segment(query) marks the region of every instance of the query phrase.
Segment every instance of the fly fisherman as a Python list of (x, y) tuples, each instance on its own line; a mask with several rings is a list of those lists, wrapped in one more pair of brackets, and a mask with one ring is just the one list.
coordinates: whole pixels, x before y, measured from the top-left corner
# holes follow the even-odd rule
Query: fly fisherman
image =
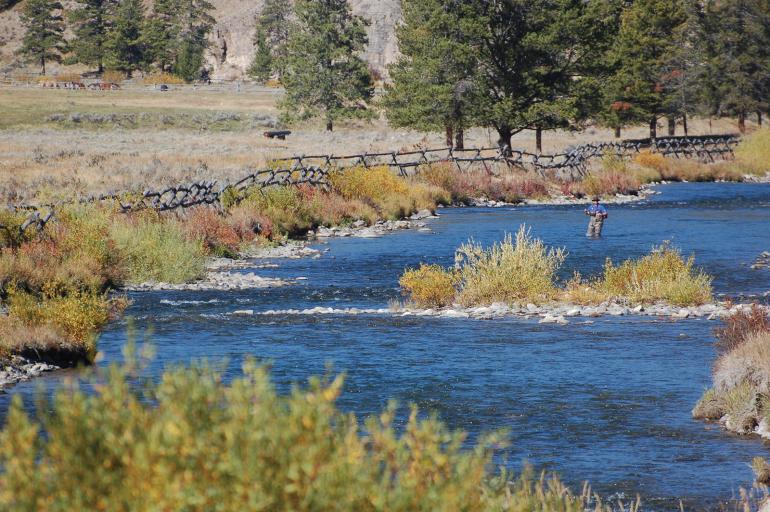
[(602, 204), (601, 206), (599, 197), (593, 197), (593, 204), (586, 209), (584, 211), (586, 215), (591, 217), (586, 236), (593, 238), (597, 238), (601, 236), (604, 221), (608, 216), (607, 210)]

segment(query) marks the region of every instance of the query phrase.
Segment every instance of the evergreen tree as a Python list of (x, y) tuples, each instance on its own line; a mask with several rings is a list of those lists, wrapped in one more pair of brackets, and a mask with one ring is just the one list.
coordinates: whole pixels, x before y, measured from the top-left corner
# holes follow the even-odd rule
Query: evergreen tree
[(122, 71), (130, 77), (133, 71), (143, 68), (145, 63), (144, 45), (141, 36), (141, 32), (144, 22), (144, 9), (142, 0), (121, 0), (116, 7), (111, 20), (111, 27), (106, 37), (105, 46), (106, 51), (104, 64), (105, 68)]
[(66, 50), (66, 44), (63, 36), (64, 26), (62, 14), (62, 4), (57, 0), (28, 0), (21, 14), (21, 22), (26, 27), (21, 46), (17, 53), (21, 55), (31, 62), (39, 63), (41, 67), (41, 72), (44, 76), (46, 72), (46, 63), (51, 61), (61, 62), (63, 54)]
[(364, 19), (353, 15), (346, 0), (297, 0), (295, 5), (296, 25), (290, 34), (283, 66), (284, 72), (283, 78), (286, 94), (280, 105), (284, 119), (307, 119), (318, 115), (325, 120), (327, 130), (331, 132), (335, 121), (346, 118), (367, 116), (368, 112), (359, 103), (370, 99), (373, 93), (373, 85), (367, 66), (359, 57), (367, 42)]
[(617, 117), (617, 122), (648, 122), (650, 127), (650, 137), (657, 137), (657, 120), (668, 113), (669, 91), (664, 83), (667, 67), (672, 61), (672, 55), (676, 54), (675, 34), (684, 26), (688, 19), (686, 4), (680, 0), (635, 0), (623, 13), (621, 26), (613, 53), (613, 59), (616, 72), (607, 85), (607, 105), (610, 109), (622, 105), (622, 117)]
[(536, 130), (538, 145), (543, 130), (573, 126), (592, 111), (591, 104), (597, 104), (595, 91), (599, 77), (593, 74), (601, 69), (598, 63), (616, 27), (618, 3), (614, 0), (488, 0), (466, 0), (473, 20), (470, 27), (478, 54), (479, 74), (478, 90), (483, 91), (478, 102), (478, 123), (497, 129), (500, 147), (510, 147), (512, 135), (526, 129)]
[(178, 39), (180, 32), (180, 0), (155, 0), (153, 8), (144, 25), (142, 33), (142, 38), (146, 51), (147, 61), (156, 64), (161, 71), (170, 71), (176, 61), (180, 48)]
[(254, 59), (247, 73), (259, 81), (264, 82), (275, 74), (280, 81), (282, 73), (281, 65), (285, 62), (287, 44), (291, 27), (291, 18), (293, 11), (293, 2), (289, 0), (267, 0), (260, 15), (256, 21), (256, 28), (254, 40), (256, 51)]
[(70, 48), (73, 52), (72, 61), (95, 67), (99, 72), (103, 71), (106, 52), (106, 45), (107, 35), (110, 29), (111, 10), (116, 6), (112, 0), (82, 0), (80, 7), (70, 12), (68, 17), (71, 24), (75, 37), (70, 43)]
[(685, 133), (685, 136), (688, 132), (687, 118), (696, 112), (698, 108), (701, 83), (703, 78), (700, 68), (704, 57), (699, 42), (700, 34), (699, 28), (700, 8), (698, 0), (681, 0), (687, 10), (686, 21), (674, 29), (671, 40), (671, 46), (663, 60), (661, 79), (661, 83), (664, 92), (663, 103), (663, 109), (668, 122), (668, 136), (674, 136), (676, 131), (676, 121), (681, 119)]
[(210, 14), (214, 6), (207, 0), (181, 0), (180, 9), (181, 15), (179, 21), (179, 49), (174, 67), (174, 73), (187, 81), (191, 81), (200, 77), (204, 62), (204, 52), (209, 47), (208, 36), (216, 22)]
[(255, 36), (256, 50), (254, 58), (250, 66), (247, 71), (247, 74), (259, 82), (264, 83), (272, 77), (274, 69), (274, 61), (270, 46), (265, 35), (262, 30), (258, 30)]
[(389, 67), (392, 84), (388, 85), (383, 101), (390, 124), (395, 127), (406, 127), (424, 131), (445, 131), (447, 146), (463, 148), (463, 132), (472, 122), (472, 113), (476, 60), (474, 50), (462, 28), (462, 10), (450, 9), (447, 0), (402, 0), (403, 23), (396, 29), (401, 56), (397, 62)]
[(761, 121), (761, 113), (768, 110), (770, 84), (770, 2), (766, 0), (710, 0), (705, 3), (703, 21), (706, 28), (702, 31), (706, 50), (705, 67), (710, 71), (704, 78), (704, 96), (710, 115), (737, 117), (740, 131), (745, 132), (745, 122), (749, 114), (757, 113)]

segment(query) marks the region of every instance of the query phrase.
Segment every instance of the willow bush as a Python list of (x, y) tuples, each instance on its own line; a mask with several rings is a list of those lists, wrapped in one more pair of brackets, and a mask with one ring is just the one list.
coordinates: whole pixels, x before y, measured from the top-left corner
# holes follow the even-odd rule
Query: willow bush
[(712, 287), (712, 278), (694, 267), (694, 257), (684, 258), (678, 250), (665, 244), (652, 249), (651, 253), (636, 260), (626, 260), (617, 267), (608, 259), (605, 265), (603, 278), (596, 283), (596, 288), (611, 298), (623, 298), (635, 303), (652, 303), (660, 301), (683, 306), (704, 304), (713, 300)]
[(542, 302), (552, 300), (558, 292), (555, 283), (555, 276), (566, 257), (565, 250), (559, 249), (547, 248), (541, 240), (533, 238), (527, 228), (522, 226), (514, 238), (509, 234), (500, 242), (486, 248), (472, 241), (460, 246), (455, 255), (455, 264), (460, 277), (460, 292), (457, 301), (466, 306), (488, 305), (497, 302), (516, 303), (524, 301)]
[(288, 396), (277, 395), (266, 369), (248, 361), (243, 368), (243, 375), (226, 385), (221, 372), (204, 365), (167, 371), (158, 383), (145, 386), (140, 393), (131, 385), (136, 366), (111, 366), (107, 378), (89, 394), (75, 387), (58, 391), (50, 404), (41, 398), (38, 419), (26, 413), (19, 396), (15, 397), (0, 437), (0, 509), (12, 511), (43, 510), (50, 511), (99, 510), (123, 511), (178, 510), (194, 511), (321, 510), (358, 511), (495, 511), (563, 511), (606, 510), (595, 496), (573, 494), (555, 477), (534, 478), (530, 470), (512, 482), (505, 472), (492, 474), (490, 461), (495, 450), (504, 445), (502, 433), (484, 436), (474, 448), (463, 448), (467, 435), (451, 431), (435, 418), (422, 418), (413, 407), (404, 428), (395, 429), (396, 408), (393, 404), (361, 425), (353, 415), (342, 412), (335, 406), (343, 385), (343, 378), (311, 378), (307, 388), (294, 387)]

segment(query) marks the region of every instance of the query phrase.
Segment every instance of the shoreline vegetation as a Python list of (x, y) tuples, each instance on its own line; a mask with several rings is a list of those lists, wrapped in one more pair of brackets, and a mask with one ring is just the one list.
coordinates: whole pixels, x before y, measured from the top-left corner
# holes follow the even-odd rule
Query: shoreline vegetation
[[(767, 309), (755, 305), (751, 308), (735, 313), (725, 320), (725, 326), (715, 331), (718, 356), (713, 368), (713, 387), (706, 391), (692, 412), (694, 418), (707, 421), (717, 421), (727, 430), (741, 435), (754, 434), (770, 440), (770, 318)], [(766, 483), (770, 483), (769, 474)]]
[(586, 484), (578, 495), (569, 490), (555, 474), (536, 474), (528, 466), (517, 476), (494, 466), (493, 456), (503, 453), (508, 443), (505, 431), (484, 435), (471, 447), (466, 447), (467, 433), (451, 430), (434, 416), (426, 416), (413, 406), (401, 428), (401, 413), (393, 401), (379, 414), (363, 421), (337, 408), (345, 377), (310, 378), (307, 387), (295, 386), (288, 395), (278, 394), (270, 379), (269, 370), (250, 361), (243, 364), (243, 375), (228, 383), (220, 371), (204, 364), (167, 370), (160, 382), (137, 388), (132, 383), (147, 362), (129, 344), (124, 365), (113, 365), (87, 394), (74, 385), (58, 390), (53, 400), (41, 398), (40, 408), (48, 412), (38, 420), (25, 411), (19, 396), (14, 397), (5, 426), (0, 433), (0, 506), (8, 510), (99, 510), (118, 504), (124, 510), (248, 510), (252, 509), (321, 510), (543, 510), (565, 512), (637, 511), (640, 507), (639, 498), (625, 503), (619, 499), (604, 503)]
[[(414, 176), (402, 179), (384, 167), (366, 169), (361, 167), (332, 172), (329, 187), (277, 186), (262, 190), (254, 188), (223, 198), (221, 210), (203, 207), (177, 213), (160, 213), (150, 210), (124, 214), (107, 205), (83, 204), (58, 207), (55, 221), (40, 234), (18, 234), (24, 215), (10, 211), (0, 212), (0, 224), (8, 228), (0, 231), (0, 359), (16, 355), (61, 366), (90, 363), (96, 354), (96, 342), (100, 329), (124, 310), (129, 300), (118, 292), (122, 289), (148, 289), (147, 284), (190, 285), (206, 277), (206, 261), (212, 257), (235, 258), (309, 234), (334, 234), (333, 226), (382, 228), (384, 221), (394, 228), (417, 212), (434, 212), (437, 207), (473, 203), (479, 199), (509, 203), (546, 200), (579, 201), (592, 195), (638, 194), (646, 184), (662, 181), (738, 180), (748, 173), (762, 174), (770, 129), (745, 138), (738, 149), (736, 161), (705, 165), (693, 161), (673, 160), (651, 153), (640, 153), (631, 162), (608, 156), (582, 181), (565, 180), (524, 172), (504, 172), (496, 177), (480, 170), (460, 173), (444, 163), (427, 164)], [(620, 290), (581, 281), (577, 275), (563, 292), (571, 302), (593, 304), (601, 297), (620, 296), (643, 300), (656, 298), (680, 305), (709, 302), (711, 293), (703, 276), (700, 283), (685, 280), (678, 282), (676, 290)], [(474, 304), (484, 297), (483, 275), (473, 276), (472, 266), (466, 266), (464, 279), (480, 281), (460, 294), (461, 303)], [(665, 264), (677, 265), (685, 277), (693, 264), (664, 251)], [(532, 290), (536, 300), (556, 298), (556, 290), (548, 286)], [(623, 266), (609, 268), (618, 287), (630, 269)], [(478, 247), (467, 246), (466, 258), (482, 257)], [(243, 286), (270, 286), (257, 277)]]
[(556, 276), (567, 256), (563, 249), (548, 248), (538, 239), (533, 238), (526, 227), (522, 226), (514, 237), (509, 234), (501, 241), (486, 249), (472, 240), (456, 249), (454, 268), (424, 264), (416, 269), (407, 269), (399, 280), (404, 294), (413, 305), (423, 308), (442, 308), (455, 305), (465, 308), (488, 306), (495, 304), (524, 305), (567, 304), (571, 305), (594, 306), (605, 304), (623, 304), (629, 307), (662, 304), (681, 307), (702, 306), (713, 302), (712, 278), (694, 267), (694, 257), (685, 258), (675, 249), (666, 244), (653, 248), (650, 253), (636, 260), (627, 260), (617, 266), (608, 258), (601, 276), (587, 280), (577, 273), (560, 287)]

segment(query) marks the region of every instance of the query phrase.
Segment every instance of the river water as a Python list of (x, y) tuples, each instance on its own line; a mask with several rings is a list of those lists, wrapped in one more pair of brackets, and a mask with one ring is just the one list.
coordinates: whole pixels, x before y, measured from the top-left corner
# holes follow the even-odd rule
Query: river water
[[(603, 240), (586, 240), (582, 206), (444, 209), (430, 224), (431, 232), (406, 231), (376, 239), (334, 239), (317, 247), (325, 251), (320, 259), (274, 260), (278, 268), (257, 270), (263, 276), (307, 279), (285, 288), (229, 292), (155, 292), (134, 294), (128, 313), (140, 330), (152, 327), (157, 356), (148, 371), (157, 376), (165, 366), (203, 358), (228, 361), (228, 375), (236, 375), (245, 356), (272, 362), (273, 378), (281, 391), (331, 368), (348, 375), (340, 407), (363, 416), (380, 411), (391, 398), (435, 412), (453, 428), (468, 430), (472, 441), (480, 433), (503, 428), (510, 432), (511, 446), (502, 462), (517, 470), (525, 460), (539, 469), (555, 469), (576, 489), (586, 479), (602, 495), (641, 496), (648, 509), (673, 509), (682, 498), (686, 508), (712, 508), (752, 483), (751, 458), (770, 453), (759, 439), (735, 436), (690, 418), (691, 409), (710, 382), (710, 369), (715, 357), (712, 331), (716, 324), (703, 319), (678, 321), (633, 317), (595, 319), (594, 323), (577, 321), (563, 327), (520, 318), (477, 320), (346, 313), (349, 308), (379, 309), (400, 298), (397, 282), (402, 269), (422, 262), (452, 264), (454, 248), (471, 237), (487, 245), (526, 224), (539, 239), (569, 251), (562, 275), (568, 278), (576, 269), (586, 277), (599, 272), (607, 256), (617, 261), (647, 253), (652, 246), (669, 240), (714, 277), (715, 292), (738, 297), (761, 295), (770, 289), (770, 271), (748, 268), (761, 251), (770, 250), (770, 184), (677, 184), (659, 187), (660, 193), (641, 203), (610, 207)], [(126, 321), (113, 324), (100, 338), (105, 364), (118, 359), (126, 337)], [(0, 406), (4, 411), (12, 394), (32, 395), (39, 384), (25, 382), (0, 398)], [(287, 311), (321, 306), (344, 310), (335, 314), (299, 314)], [(235, 310), (254, 310), (254, 316), (231, 316)], [(37, 382), (56, 383), (65, 372)]]

